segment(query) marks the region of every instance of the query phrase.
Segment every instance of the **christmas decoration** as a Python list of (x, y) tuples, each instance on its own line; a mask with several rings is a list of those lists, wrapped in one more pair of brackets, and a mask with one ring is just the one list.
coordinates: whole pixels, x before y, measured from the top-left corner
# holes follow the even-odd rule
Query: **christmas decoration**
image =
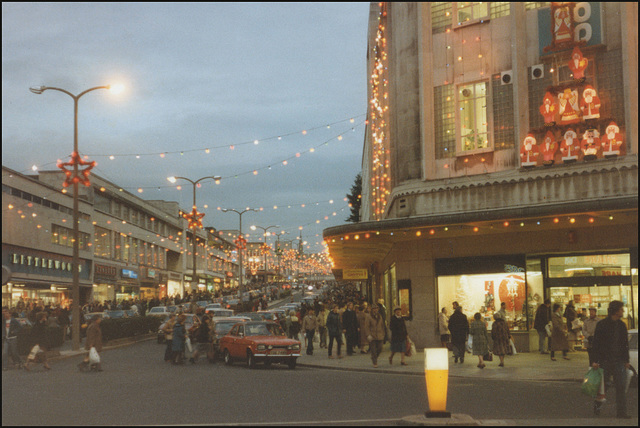
[(571, 58), (568, 65), (570, 70), (573, 72), (573, 76), (574, 80), (584, 81), (585, 78), (584, 73), (588, 65), (588, 59), (584, 57), (580, 49), (576, 46), (575, 46), (572, 53)]
[(601, 141), (603, 151), (603, 155), (607, 158), (612, 158), (620, 155), (623, 147), (623, 139), (619, 128), (615, 122), (611, 122), (607, 127), (605, 131), (606, 133), (605, 137)]
[(587, 85), (583, 91), (583, 95), (580, 101), (580, 108), (582, 112), (583, 119), (594, 119), (600, 117), (599, 110), (601, 106), (601, 102), (599, 98), (595, 89), (591, 85)]
[(553, 165), (555, 161), (554, 159), (558, 148), (554, 135), (551, 131), (547, 131), (546, 135), (540, 148), (540, 150), (543, 156), (543, 165), (548, 166)]
[(575, 3), (569, 3), (551, 2), (551, 11), (553, 23), (551, 30), (552, 34), (552, 40), (551, 44), (543, 49), (544, 52), (556, 51), (568, 48), (573, 45), (573, 34), (574, 26), (572, 16)]
[(599, 134), (598, 130), (594, 129), (588, 129), (584, 132), (581, 146), (583, 154), (583, 160), (588, 161), (594, 160), (597, 158), (598, 150), (600, 147), (600, 141)]
[(560, 150), (562, 154), (562, 159), (564, 163), (572, 163), (577, 161), (580, 150), (580, 146), (576, 132), (572, 129), (570, 129), (565, 132), (564, 137), (561, 144)]
[(559, 101), (560, 124), (564, 125), (577, 123), (580, 122), (580, 113), (578, 99), (578, 90), (567, 88), (564, 92), (558, 95)]
[(543, 104), (539, 108), (540, 112), (544, 118), (545, 126), (551, 126), (555, 125), (555, 118), (557, 111), (557, 109), (554, 97), (550, 92), (546, 92), (543, 100)]
[(522, 310), (525, 300), (526, 295), (525, 292), (525, 282), (522, 274), (509, 274), (500, 283), (498, 292), (500, 301), (506, 303), (506, 310), (513, 312), (519, 312)]
[(188, 227), (191, 228), (202, 228), (203, 226), (201, 220), (204, 216), (206, 214), (202, 213), (199, 213), (194, 205), (192, 212), (188, 214), (183, 213), (183, 217), (188, 220)]
[[(57, 167), (63, 170), (66, 176), (63, 187), (68, 187), (73, 184), (77, 183), (81, 183), (88, 187), (90, 184), (89, 178), (90, 171), (98, 164), (94, 161), (90, 162), (82, 160), (78, 153), (74, 151), (71, 156), (71, 161), (64, 163), (58, 160)], [(73, 175), (73, 166), (77, 164), (78, 166), (78, 172), (82, 175), (82, 179), (79, 175)], [(84, 170), (80, 170), (80, 166), (88, 166)], [(72, 167), (70, 171), (65, 167)]]
[(525, 168), (531, 168), (536, 166), (539, 152), (534, 136), (530, 133), (524, 140), (521, 149), (520, 153), (521, 161), (521, 166)]

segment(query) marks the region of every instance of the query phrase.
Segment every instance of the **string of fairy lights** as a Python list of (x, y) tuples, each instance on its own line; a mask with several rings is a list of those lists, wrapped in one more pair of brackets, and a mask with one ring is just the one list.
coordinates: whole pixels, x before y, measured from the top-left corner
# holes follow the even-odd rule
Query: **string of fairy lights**
[(369, 120), (372, 142), (371, 188), (371, 199), (373, 218), (378, 221), (382, 218), (390, 193), (390, 152), (388, 132), (388, 76), (385, 28), (387, 11), (385, 2), (380, 2), (379, 6), (378, 27), (374, 44), (372, 48), (373, 66), (370, 79), (371, 91), (371, 97), (369, 105)]

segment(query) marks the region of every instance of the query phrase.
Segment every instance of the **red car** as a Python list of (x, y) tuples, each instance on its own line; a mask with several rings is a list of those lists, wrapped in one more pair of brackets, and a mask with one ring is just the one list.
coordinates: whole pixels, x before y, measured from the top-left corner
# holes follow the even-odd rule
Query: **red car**
[(301, 343), (296, 340), (288, 339), (279, 324), (269, 321), (255, 321), (236, 324), (220, 341), (220, 349), (223, 354), (225, 363), (230, 366), (235, 360), (245, 360), (249, 368), (254, 368), (258, 362), (263, 362), (267, 367), (274, 363), (286, 363), (290, 369), (295, 369), (297, 359), (300, 355)]

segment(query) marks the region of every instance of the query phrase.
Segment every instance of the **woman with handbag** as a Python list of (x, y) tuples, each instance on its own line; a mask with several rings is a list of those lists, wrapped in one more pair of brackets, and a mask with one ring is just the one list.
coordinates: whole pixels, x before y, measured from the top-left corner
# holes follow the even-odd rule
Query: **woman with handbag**
[(100, 372), (102, 371), (100, 358), (99, 354), (102, 350), (103, 345), (102, 340), (102, 334), (100, 325), (102, 320), (101, 316), (95, 316), (86, 331), (85, 350), (89, 351), (82, 362), (78, 366), (81, 372), (91, 364), (93, 370)]
[(567, 338), (566, 327), (561, 314), (562, 306), (557, 303), (553, 305), (552, 321), (552, 332), (550, 344), (549, 346), (551, 359), (553, 361), (557, 361), (555, 358), (555, 351), (562, 351), (563, 359), (568, 360), (567, 353), (569, 348), (569, 344)]
[(501, 318), (500, 313), (494, 313), (494, 322), (492, 326), (492, 331), (491, 333), (493, 341), (493, 354), (498, 355), (500, 359), (499, 367), (504, 367), (504, 356), (509, 353), (510, 347), (510, 337), (508, 326), (505, 320)]
[(394, 315), (390, 318), (391, 341), (391, 355), (389, 358), (389, 362), (391, 365), (395, 353), (400, 353), (401, 357), (401, 365), (408, 365), (405, 361), (405, 353), (407, 350), (407, 340), (408, 336), (405, 321), (401, 314), (401, 308), (397, 306), (394, 310)]
[(443, 348), (447, 348), (447, 343), (449, 343), (450, 336), (450, 332), (448, 326), (449, 322), (449, 318), (447, 315), (445, 306), (443, 307), (438, 317), (438, 324), (441, 342)]
[(177, 321), (173, 328), (172, 351), (173, 351), (172, 364), (184, 364), (184, 357), (185, 345), (186, 333), (184, 324), (186, 320), (186, 316), (184, 314), (180, 314), (177, 319)]
[(575, 351), (575, 346), (577, 339), (577, 332), (579, 329), (574, 329), (574, 322), (578, 317), (574, 304), (573, 300), (570, 300), (568, 303), (563, 315), (566, 320), (567, 334), (568, 345), (568, 349), (571, 353)]
[(172, 313), (163, 328), (164, 336), (166, 342), (166, 346), (164, 359), (165, 363), (173, 360), (172, 342), (173, 340), (173, 332), (174, 326), (176, 322), (176, 317), (175, 313)]
[(472, 346), (472, 354), (477, 355), (479, 359), (479, 363), (477, 367), (482, 369), (486, 367), (483, 360), (484, 355), (489, 354), (488, 343), (488, 339), (486, 327), (479, 312), (474, 315), (474, 320), (469, 327), (469, 334), (473, 337)]
[(49, 339), (46, 332), (47, 314), (46, 312), (38, 312), (36, 315), (36, 322), (31, 331), (31, 335), (34, 345), (30, 353), (24, 366), (25, 370), (30, 371), (30, 363), (43, 363), (45, 369), (50, 370), (51, 368), (47, 361), (46, 352), (49, 348)]

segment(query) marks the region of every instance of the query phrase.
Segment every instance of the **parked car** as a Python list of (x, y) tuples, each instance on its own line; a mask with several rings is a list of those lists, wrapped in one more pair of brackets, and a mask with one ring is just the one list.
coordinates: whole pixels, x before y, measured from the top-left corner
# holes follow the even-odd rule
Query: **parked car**
[(205, 310), (205, 314), (208, 309), (222, 309), (222, 304), (220, 303), (211, 303), (207, 305), (206, 304)]
[(248, 318), (252, 321), (263, 321), (265, 320), (265, 316), (263, 313), (259, 312), (244, 312), (246, 313), (241, 313), (236, 315)]
[(211, 308), (206, 310), (206, 313), (211, 315), (213, 317), (229, 317), (234, 315), (234, 314), (233, 310), (229, 309)]
[(638, 384), (638, 376), (637, 372), (638, 368), (638, 329), (631, 329), (628, 333), (630, 364), (633, 368), (634, 376), (631, 381), (630, 385), (637, 388)]
[(230, 331), (232, 327), (240, 322), (246, 322), (245, 319), (241, 319), (234, 317), (218, 317), (212, 319), (212, 327), (213, 331), (212, 338), (212, 342), (214, 354), (216, 359), (222, 358), (222, 354), (219, 347), (220, 343), (220, 339), (224, 336)]
[(297, 360), (300, 355), (300, 341), (288, 339), (279, 324), (269, 321), (253, 321), (251, 322), (239, 323), (233, 326), (227, 335), (220, 340), (219, 348), (223, 355), (226, 364), (230, 365), (236, 360), (245, 360), (249, 368), (254, 368), (259, 361), (269, 366), (273, 363), (286, 363), (290, 369), (295, 369)]
[[(196, 325), (200, 323), (200, 319), (194, 314), (183, 314), (186, 316), (185, 323), (185, 330), (188, 332)], [(164, 343), (165, 339), (165, 335), (163, 329), (168, 319), (160, 325), (158, 330), (157, 337), (157, 342), (160, 344)]]
[(107, 319), (118, 319), (127, 317), (127, 316), (124, 310), (105, 310), (104, 313), (104, 318)]
[(164, 306), (157, 306), (152, 308), (148, 311), (146, 315), (149, 316), (167, 317), (172, 313)]

